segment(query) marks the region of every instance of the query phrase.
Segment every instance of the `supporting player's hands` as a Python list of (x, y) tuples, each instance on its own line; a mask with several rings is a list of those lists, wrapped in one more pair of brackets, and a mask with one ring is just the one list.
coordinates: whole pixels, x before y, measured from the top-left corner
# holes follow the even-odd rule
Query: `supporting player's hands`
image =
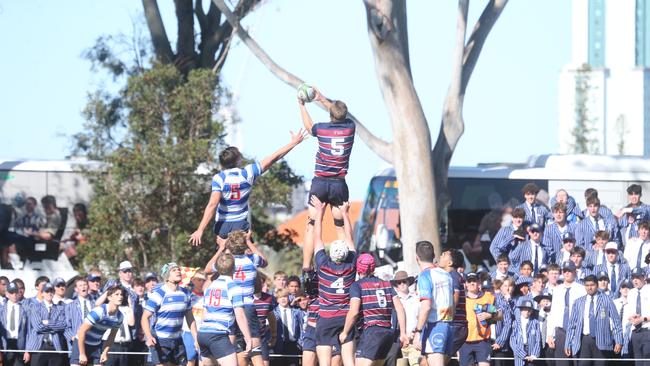
[(300, 129), (296, 134), (292, 131), (290, 131), (291, 138), (291, 142), (293, 145), (297, 145), (303, 141), (303, 140), (309, 136), (309, 135), (308, 131), (304, 128), (300, 128)]
[(310, 199), (311, 206), (312, 205), (315, 209), (317, 218), (322, 218), (324, 210), (326, 206), (326, 204), (320, 201), (316, 195), (312, 195)]
[(149, 347), (154, 347), (157, 343), (155, 337), (151, 336), (152, 337), (147, 337), (146, 344)]
[(314, 101), (321, 102), (327, 99), (328, 98), (325, 98), (318, 88), (314, 86), (312, 86), (315, 92)]
[(227, 241), (227, 239), (221, 238), (218, 234), (216, 237), (216, 242), (218, 246), (221, 251), (225, 250), (226, 245)]
[(192, 233), (188, 241), (192, 246), (197, 246), (201, 245), (201, 240), (203, 233), (203, 231), (199, 230), (197, 230), (193, 233)]
[(343, 332), (342, 331), (339, 335), (339, 340), (341, 345), (343, 345), (344, 344), (346, 339), (348, 335), (347, 333)]
[(348, 213), (350, 208), (350, 206), (349, 202), (344, 202), (339, 206), (339, 210), (344, 214)]

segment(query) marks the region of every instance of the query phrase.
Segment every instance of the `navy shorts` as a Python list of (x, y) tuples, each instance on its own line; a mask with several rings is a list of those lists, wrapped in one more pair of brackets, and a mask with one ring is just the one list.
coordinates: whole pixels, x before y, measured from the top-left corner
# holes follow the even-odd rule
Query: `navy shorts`
[(328, 203), (333, 206), (339, 206), (348, 201), (349, 199), (349, 193), (347, 184), (344, 178), (332, 178), (314, 177), (312, 180), (309, 196), (315, 195), (322, 203)]
[[(98, 345), (88, 345), (86, 342), (85, 347), (85, 353), (89, 364), (97, 364), (100, 362), (100, 358), (102, 350), (102, 344)], [(71, 350), (70, 359), (70, 364), (79, 364), (79, 352), (78, 341), (75, 337)]]
[(185, 365), (187, 362), (187, 357), (182, 337), (177, 339), (166, 339), (156, 338), (157, 344), (153, 347), (149, 347), (152, 364), (159, 364), (172, 363), (178, 365)]
[(389, 328), (377, 326), (372, 326), (362, 330), (362, 331), (357, 344), (357, 348), (355, 356), (357, 358), (364, 358), (370, 360), (385, 360), (391, 348), (395, 335), (395, 331)]
[[(317, 321), (316, 332), (315, 337), (317, 346), (340, 346), (339, 338), (338, 338), (344, 327), (345, 320), (345, 316), (341, 317), (327, 318), (320, 317)], [(344, 343), (347, 343), (355, 339), (355, 332), (354, 328), (348, 335)]]
[(316, 328), (312, 326), (308, 325), (307, 324), (303, 338), (302, 350), (307, 351), (316, 352), (316, 340), (315, 336)]
[(452, 343), (453, 342), (452, 348), (447, 355), (450, 357), (454, 357), (459, 350), (465, 342), (468, 334), (467, 323), (462, 323), (452, 322), (451, 325), (452, 339), (453, 337)]
[(483, 362), (488, 363), (490, 362), (492, 349), (490, 343), (487, 341), (480, 341), (478, 342), (473, 342), (469, 343), (467, 342), (460, 348), (459, 360), (459, 364), (464, 365), (478, 363)]
[(425, 355), (435, 353), (441, 353), (446, 355), (450, 354), (453, 347), (453, 339), (452, 330), (449, 322), (440, 321), (436, 322), (427, 322), (423, 330), (422, 337), (422, 354)]
[(250, 225), (247, 220), (240, 220), (242, 221), (226, 222), (215, 222), (213, 229), (214, 233), (224, 239), (227, 239), (229, 233), (236, 230), (249, 231)]
[(200, 353), (201, 357), (219, 359), (230, 355), (236, 353), (235, 346), (231, 342), (227, 334), (218, 334), (199, 332), (197, 337), (200, 348)]
[[(244, 305), (244, 310), (246, 317), (248, 325), (251, 338), (260, 338), (260, 326), (256, 311), (254, 305)], [(234, 323), (232, 329), (231, 327), (231, 332), (237, 336), (243, 338), (243, 333), (239, 329), (237, 323)]]

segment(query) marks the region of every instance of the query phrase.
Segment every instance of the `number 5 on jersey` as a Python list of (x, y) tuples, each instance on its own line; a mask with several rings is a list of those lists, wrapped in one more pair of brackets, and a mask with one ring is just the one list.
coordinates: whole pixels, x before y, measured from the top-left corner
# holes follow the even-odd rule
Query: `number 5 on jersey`
[(336, 156), (340, 156), (344, 154), (344, 146), (340, 144), (345, 141), (344, 138), (332, 138), (331, 141), (331, 151), (330, 149), (331, 154)]

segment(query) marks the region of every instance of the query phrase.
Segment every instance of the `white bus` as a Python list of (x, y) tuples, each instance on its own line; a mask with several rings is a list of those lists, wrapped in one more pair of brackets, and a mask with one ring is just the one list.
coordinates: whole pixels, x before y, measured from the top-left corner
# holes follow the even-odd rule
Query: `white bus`
[[(479, 164), (475, 167), (451, 167), (449, 171), (449, 186), (451, 202), (447, 210), (442, 213), (440, 229), (443, 246), (460, 248), (464, 242), (472, 243), (477, 240), (486, 241), (493, 236), (500, 222), (493, 223), (487, 233), (485, 226), (478, 229), (483, 219), (491, 213), (499, 217), (503, 206), (523, 203), (522, 187), (530, 181), (542, 189), (537, 199), (548, 205), (548, 196), (554, 196), (557, 189), (565, 189), (576, 201), (582, 209), (586, 208), (584, 200), (584, 189), (593, 188), (598, 190), (601, 203), (616, 212), (628, 203), (626, 190), (629, 185), (635, 183), (640, 184), (646, 194), (650, 197), (650, 159), (639, 157), (617, 156), (561, 155), (532, 156), (526, 163), (501, 163)], [(394, 170), (390, 168), (377, 173), (370, 181), (361, 216), (355, 227), (355, 241), (359, 250), (373, 252), (385, 264), (394, 265), (403, 259), (400, 241), (398, 187)], [(485, 248), (486, 258), (492, 258)]]

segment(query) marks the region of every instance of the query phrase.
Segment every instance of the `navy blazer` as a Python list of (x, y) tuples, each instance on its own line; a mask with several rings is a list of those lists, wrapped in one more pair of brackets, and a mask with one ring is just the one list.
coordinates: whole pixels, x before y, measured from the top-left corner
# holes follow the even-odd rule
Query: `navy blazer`
[[(72, 339), (76, 336), (77, 332), (84, 320), (83, 317), (83, 310), (81, 307), (80, 299), (76, 297), (76, 299), (69, 303), (64, 306), (64, 314), (66, 322), (66, 327), (64, 331), (64, 335), (67, 342), (70, 347), (72, 344)], [(86, 299), (89, 303), (88, 308), (88, 314), (94, 307), (94, 300), (88, 298)]]
[[(575, 233), (576, 239), (576, 246), (580, 246), (586, 249), (591, 248), (591, 243), (594, 237), (596, 230), (589, 216), (577, 224)], [(599, 216), (599, 219), (603, 219), (605, 230), (610, 234), (610, 240), (620, 244), (620, 242), (618, 223), (612, 217)]]
[[(613, 299), (618, 298), (620, 291), (620, 287), (621, 283), (627, 280), (631, 280), (631, 269), (627, 263), (621, 263), (620, 261), (616, 263), (617, 269), (616, 277), (617, 277), (616, 291), (612, 295)], [(604, 263), (594, 267), (592, 274), (597, 275), (601, 272), (605, 272), (609, 274), (609, 272), (611, 265), (610, 263)], [(610, 279), (610, 291), (611, 289), (611, 277)]]
[(517, 318), (513, 325), (512, 336), (510, 339), (510, 345), (512, 349), (515, 360), (515, 365), (519, 366), (523, 365), (527, 362), (523, 359), (528, 356), (540, 357), (542, 343), (541, 330), (539, 321), (534, 318), (530, 318), (526, 327), (527, 341), (527, 349), (525, 346), (523, 341), (522, 326), (520, 317)]
[[(65, 346), (66, 344), (63, 334), (66, 324), (64, 309), (62, 305), (53, 304), (50, 315), (44, 303), (34, 303), (29, 311), (31, 311), (29, 320), (30, 326), (30, 330), (27, 339), (26, 349), (40, 349), (43, 342), (43, 339), (46, 334), (51, 334), (53, 345), (56, 350), (66, 350)], [(43, 324), (43, 319), (48, 319), (48, 324)]]
[[(624, 341), (622, 331), (622, 324), (617, 310), (615, 305), (610, 297), (602, 293), (598, 293), (594, 304), (596, 315), (595, 329), (590, 329), (590, 333), (595, 335), (596, 344), (599, 349), (605, 351), (613, 351), (615, 344), (623, 345)], [(586, 303), (591, 296), (585, 295), (576, 300), (571, 311), (571, 317), (564, 348), (571, 350), (572, 355), (578, 355), (580, 348), (583, 331), (585, 306), (590, 306)]]
[[(509, 254), (511, 264), (509, 269), (514, 272), (518, 271), (521, 263), (525, 261), (532, 261), (532, 251), (530, 239), (517, 245)], [(540, 266), (551, 263), (550, 258), (552, 254), (550, 249), (540, 243), (539, 246), (543, 255), (542, 261), (539, 261), (538, 265)]]
[[(21, 302), (17, 304), (19, 304), (20, 308), (19, 315), (18, 334), (17, 343), (18, 349), (25, 349), (26, 343), (27, 335), (29, 331), (29, 323), (27, 310), (27, 306)], [(6, 304), (0, 307), (0, 323), (2, 326), (2, 345), (5, 350), (7, 346), (7, 336), (8, 332), (9, 324), (7, 324), (7, 308)]]
[(284, 327), (280, 310), (280, 306), (277, 306), (274, 310), (274, 314), (276, 318), (276, 344), (274, 348), (275, 353), (281, 354), (284, 350), (284, 344), (292, 342), (298, 343), (298, 341), (301, 337), (303, 317), (303, 312), (299, 309), (289, 307), (288, 309), (293, 321), (293, 328), (294, 342), (288, 339), (284, 339), (283, 331)]

